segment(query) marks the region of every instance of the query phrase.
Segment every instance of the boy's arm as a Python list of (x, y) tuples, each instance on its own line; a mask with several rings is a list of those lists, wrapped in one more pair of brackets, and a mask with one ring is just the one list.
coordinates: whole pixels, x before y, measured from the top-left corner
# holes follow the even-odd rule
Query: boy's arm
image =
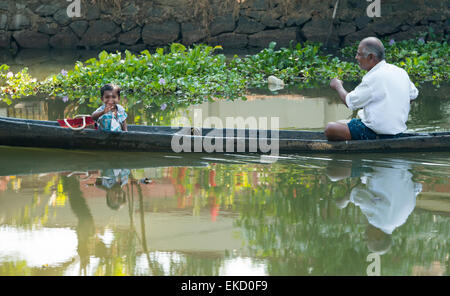
[(105, 110), (101, 111), (97, 111), (92, 114), (91, 117), (94, 121), (97, 121), (99, 117), (100, 117), (105, 114)]
[(95, 121), (97, 121), (99, 117), (100, 117), (105, 114), (113, 110), (116, 107), (113, 105), (108, 105), (101, 111), (95, 111), (91, 116), (91, 118)]
[(122, 129), (122, 131), (128, 131), (127, 126), (127, 125), (126, 121), (123, 121), (121, 125)]

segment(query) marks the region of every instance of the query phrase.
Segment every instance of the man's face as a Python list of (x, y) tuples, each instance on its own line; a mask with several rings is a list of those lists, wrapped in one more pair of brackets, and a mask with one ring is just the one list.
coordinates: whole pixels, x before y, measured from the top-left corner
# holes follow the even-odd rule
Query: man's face
[(360, 43), (355, 57), (358, 62), (360, 68), (364, 70), (369, 70), (373, 67), (372, 63), (374, 58), (372, 54), (367, 55), (367, 57), (366, 58), (363, 52), (364, 45), (363, 45)]

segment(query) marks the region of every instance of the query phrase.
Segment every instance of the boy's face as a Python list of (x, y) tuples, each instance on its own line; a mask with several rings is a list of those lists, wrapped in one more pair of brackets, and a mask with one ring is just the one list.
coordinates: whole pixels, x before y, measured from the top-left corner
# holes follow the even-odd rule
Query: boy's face
[(106, 90), (103, 95), (102, 100), (105, 105), (114, 105), (119, 103), (119, 98), (118, 94), (116, 90)]

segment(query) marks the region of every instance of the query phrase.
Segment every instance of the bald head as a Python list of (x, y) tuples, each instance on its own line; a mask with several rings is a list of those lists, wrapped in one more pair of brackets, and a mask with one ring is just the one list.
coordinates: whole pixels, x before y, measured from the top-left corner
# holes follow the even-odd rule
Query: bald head
[(370, 54), (374, 55), (378, 61), (381, 61), (385, 59), (385, 49), (383, 44), (378, 38), (374, 37), (367, 37), (360, 42), (360, 45), (364, 54), (366, 57)]

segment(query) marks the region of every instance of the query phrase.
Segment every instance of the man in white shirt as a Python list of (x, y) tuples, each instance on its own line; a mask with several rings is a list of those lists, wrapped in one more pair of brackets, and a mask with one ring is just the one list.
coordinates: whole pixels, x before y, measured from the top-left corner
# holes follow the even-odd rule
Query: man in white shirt
[(378, 38), (368, 37), (360, 42), (356, 56), (360, 68), (367, 71), (360, 84), (352, 91), (348, 93), (344, 88), (342, 81), (336, 78), (331, 80), (330, 87), (338, 92), (340, 99), (352, 110), (361, 109), (358, 113), (359, 119), (353, 119), (348, 123), (332, 122), (328, 124), (325, 130), (325, 134), (328, 140), (365, 140), (381, 138), (391, 138), (400, 136), (407, 129), (406, 123), (410, 109), (410, 102), (418, 97), (418, 90), (410, 80), (406, 71), (394, 65), (386, 63), (384, 46)]

